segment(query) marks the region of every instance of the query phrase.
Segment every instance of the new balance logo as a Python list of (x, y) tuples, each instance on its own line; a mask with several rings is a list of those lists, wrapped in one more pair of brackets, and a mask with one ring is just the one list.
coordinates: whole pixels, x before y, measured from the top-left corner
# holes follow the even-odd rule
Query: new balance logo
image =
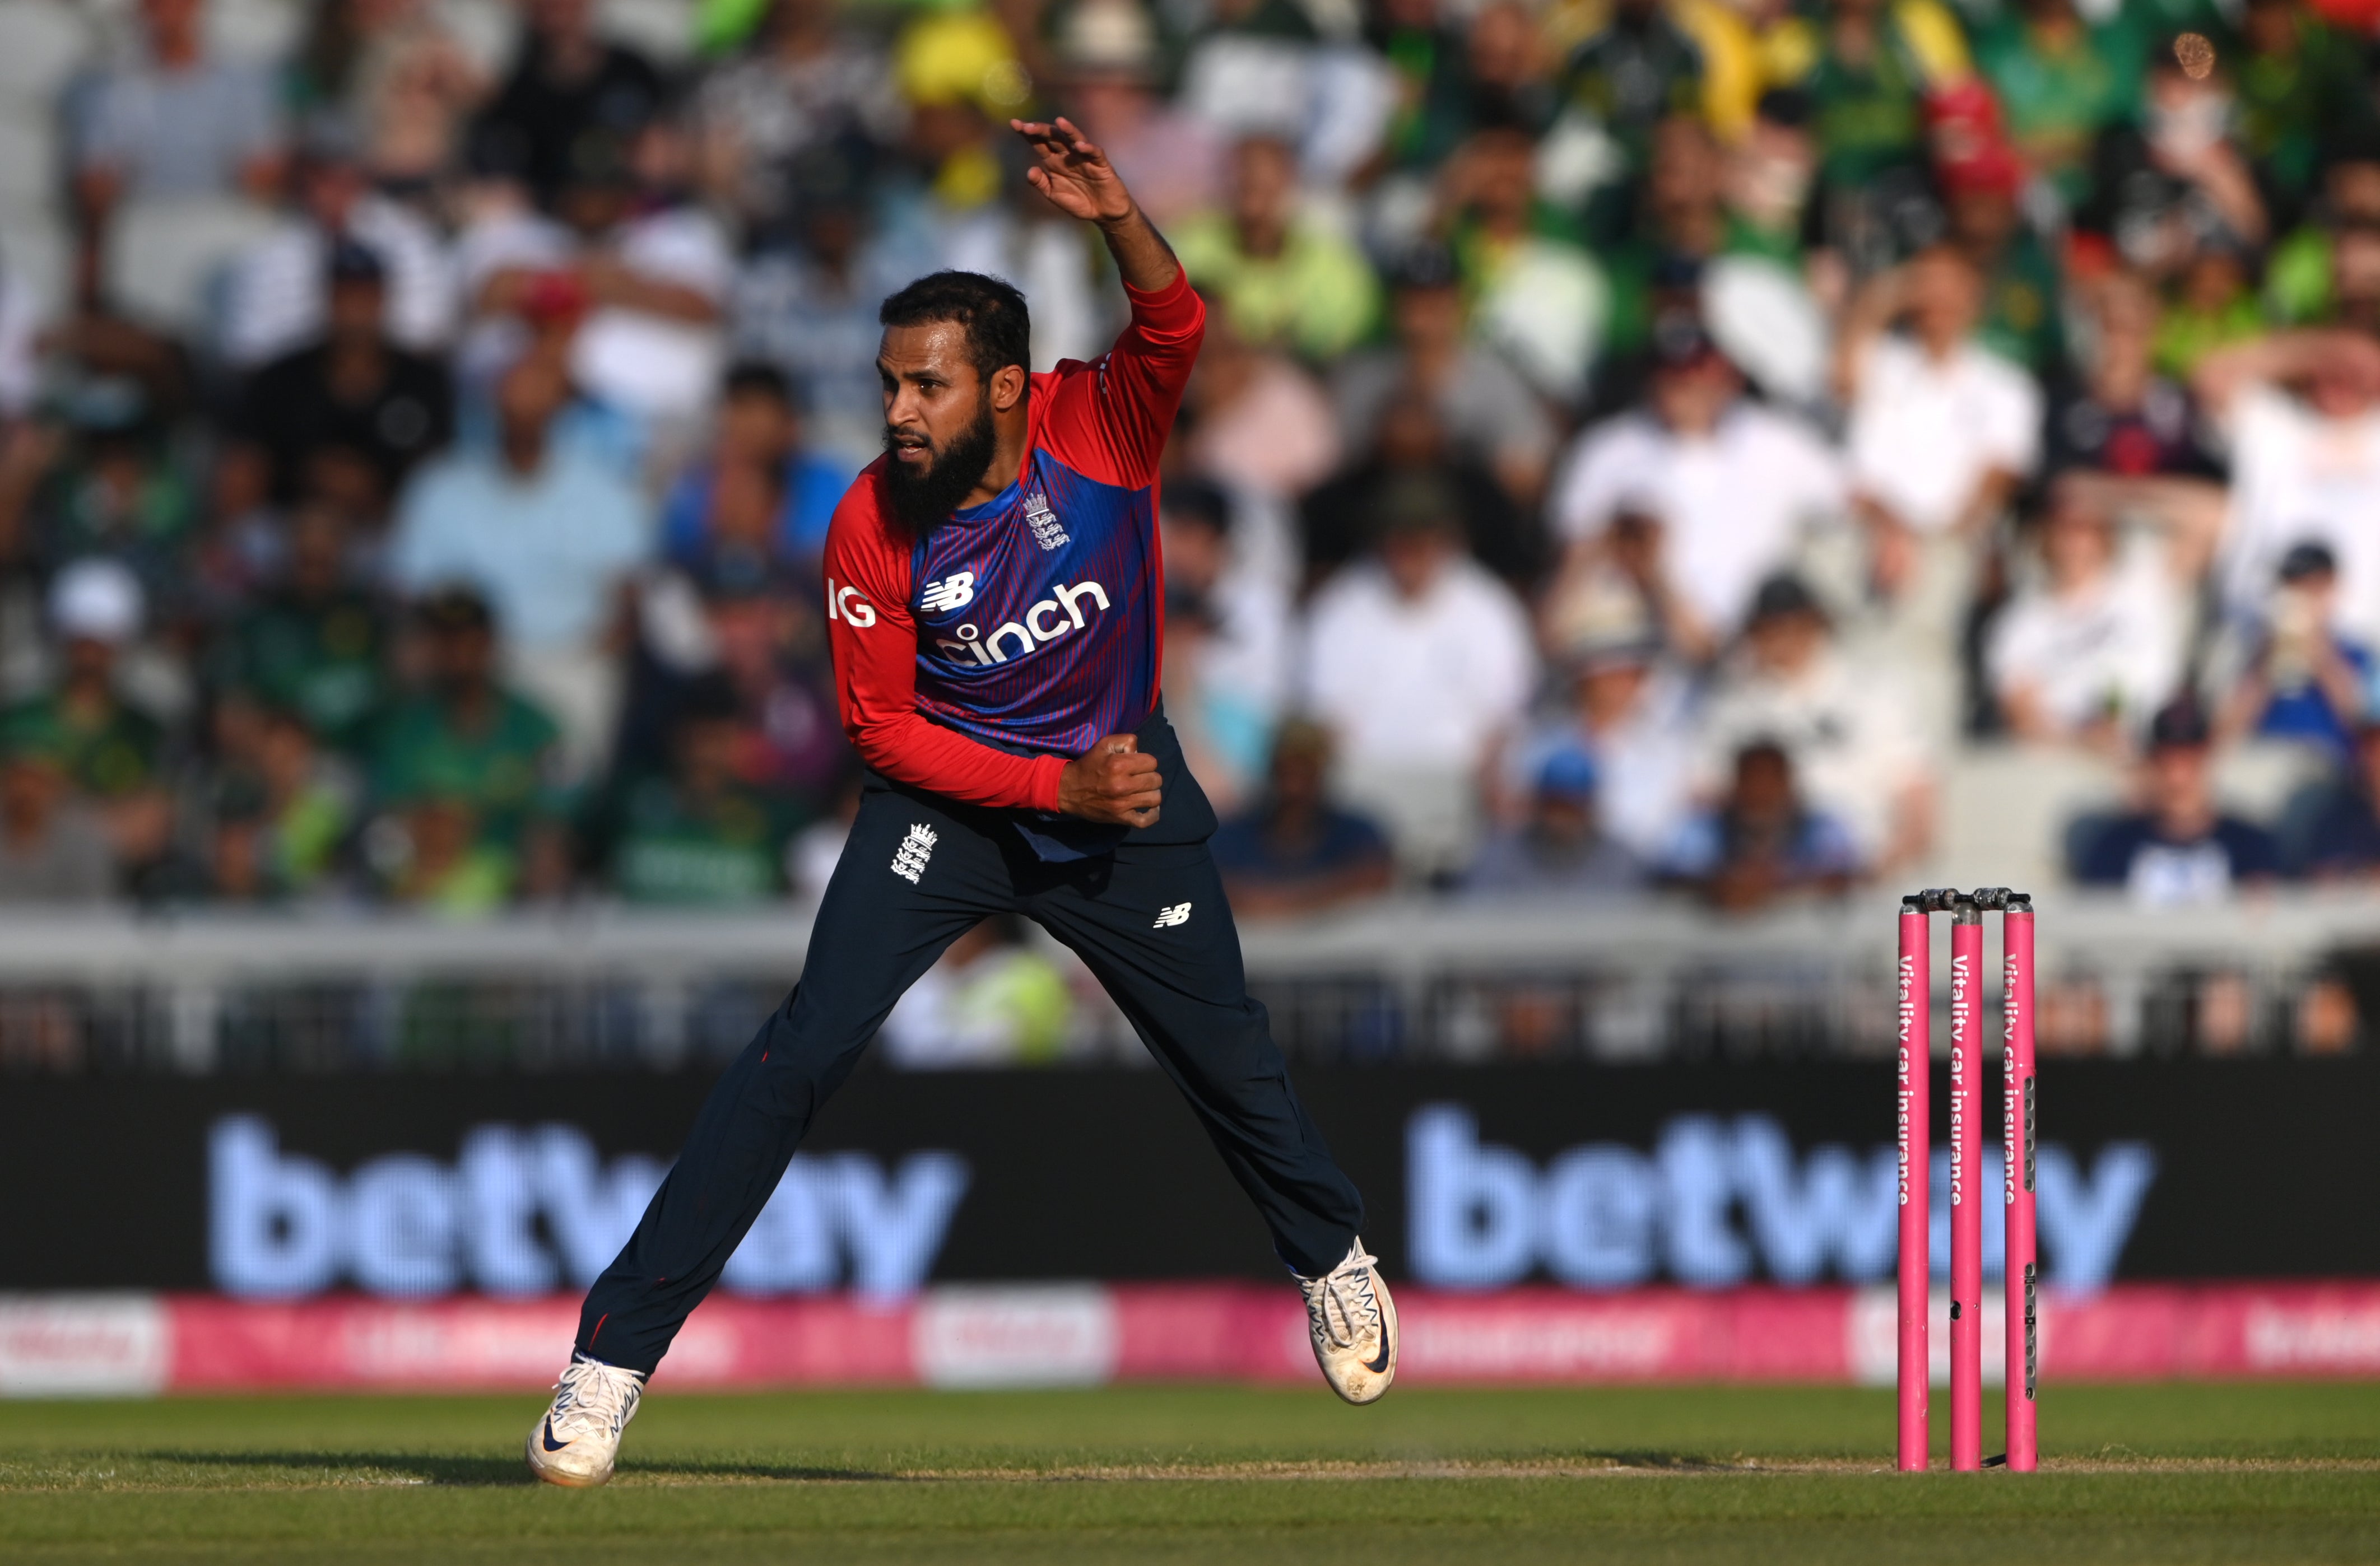
[(929, 825), (917, 824), (912, 825), (891, 863), (891, 872), (913, 885), (917, 884), (938, 841), (938, 834)]
[(974, 596), (975, 574), (970, 572), (962, 572), (926, 584), (919, 602), (924, 612), (938, 614), (963, 608), (971, 602)]
[(1193, 904), (1186, 901), (1181, 904), (1165, 907), (1156, 916), (1152, 928), (1178, 927), (1187, 922)]

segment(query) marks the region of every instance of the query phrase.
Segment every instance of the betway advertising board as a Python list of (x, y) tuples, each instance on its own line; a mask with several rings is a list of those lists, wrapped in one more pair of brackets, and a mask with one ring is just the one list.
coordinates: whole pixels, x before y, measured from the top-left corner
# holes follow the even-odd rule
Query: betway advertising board
[[(140, 1288), (288, 1300), (336, 1290), (397, 1299), (474, 1292), (505, 1298), (582, 1289), (615, 1253), (663, 1174), (710, 1084), (705, 1078), (623, 1075), (7, 1079), (0, 1099), (0, 1292)], [(1891, 1273), (1896, 1217), (1888, 1065), (1814, 1063), (1680, 1066), (1305, 1069), (1300, 1094), (1366, 1197), (1366, 1240), (1400, 1279), (1460, 1292), (1540, 1283), (1582, 1290), (1876, 1282)], [(1155, 1071), (860, 1073), (833, 1099), (726, 1274), (725, 1288), (753, 1297), (843, 1291), (896, 1299), (930, 1282), (1279, 1278), (1265, 1233), (1170, 1083)], [(2379, 1059), (2049, 1063), (2043, 1068), (2037, 1203), (2046, 1282), (2074, 1291), (2126, 1280), (2380, 1277)], [(1985, 1127), (1986, 1163), (1997, 1165), (1996, 1121)], [(1986, 1223), (1986, 1270), (1999, 1236)]]
[[(91, 1383), (75, 1366), (96, 1355), (104, 1385), (523, 1384), (549, 1375), (577, 1292), (610, 1260), (664, 1173), (708, 1080), (630, 1076), (11, 1079), (0, 1103), (0, 1391)], [(1305, 1069), (1299, 1090), (1370, 1204), (1365, 1231), (1408, 1304), (1412, 1374), (1480, 1379), (1565, 1364), (1574, 1379), (1862, 1379), (1888, 1373), (1896, 1211), (1888, 1066), (1780, 1063), (1683, 1066)], [(676, 1355), (675, 1376), (699, 1381), (1084, 1379), (1157, 1373), (1266, 1378), (1297, 1371), (1300, 1318), (1261, 1228), (1168, 1081), (1153, 1071), (858, 1074), (831, 1104)], [(2080, 1375), (2380, 1373), (2380, 1148), (2362, 1130), (2380, 1092), (2380, 1062), (2342, 1061), (2052, 1062), (2044, 1068), (2037, 1208), (2051, 1321), (2045, 1362)], [(1998, 1225), (1985, 1223), (1985, 1271), (1997, 1271)], [(1948, 1253), (1946, 1213), (1935, 1213), (1937, 1273)]]

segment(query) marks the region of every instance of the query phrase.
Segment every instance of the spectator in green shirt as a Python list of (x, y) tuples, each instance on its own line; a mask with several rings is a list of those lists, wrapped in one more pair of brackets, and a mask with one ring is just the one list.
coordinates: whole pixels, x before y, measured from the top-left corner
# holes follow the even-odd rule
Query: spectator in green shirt
[(452, 793), (426, 793), (395, 801), (396, 809), (383, 819), (395, 829), (379, 833), (374, 846), (376, 866), (382, 873), (386, 896), (392, 903), (454, 919), (481, 918), (501, 909), (515, 895), (519, 877), (520, 859), (505, 846), (490, 838), (469, 801)]
[(2039, 375), (2051, 373), (2062, 365), (2065, 354), (2060, 305), (2062, 286), (2059, 269), (2052, 251), (2023, 219), (2016, 202), (2025, 172), (2013, 151), (1990, 145), (1942, 164), (1937, 173), (1947, 206), (1950, 243), (1965, 255), (1984, 282), (1983, 313), (1977, 334), (1983, 344)]
[(1672, 116), (1696, 114), (1702, 106), (1706, 64), (1702, 49), (1659, 0), (1616, 0), (1607, 26), (1580, 43), (1565, 64), (1559, 85), (1561, 101), (1613, 139), (1621, 157), (1621, 177), (1602, 187), (1584, 218), (1597, 242), (1626, 229), (1640, 182), (1652, 160), (1656, 128)]
[(2269, 210), (2280, 223), (2293, 223), (2314, 190), (2325, 149), (2368, 131), (2375, 115), (2357, 46), (2342, 33), (2293, 0), (2247, 0), (2240, 33), (2245, 51), (2233, 70), (2240, 113), (2240, 138), (2252, 162)]
[(1280, 139), (1259, 136), (1244, 139), (1232, 151), (1228, 210), (1194, 216), (1173, 237), (1180, 261), (1195, 285), (1220, 303), (1239, 332), (1251, 343), (1283, 346), (1314, 360), (1335, 359), (1372, 328), (1378, 311), (1379, 285), (1367, 259), (1354, 245), (1298, 214), (1298, 178), (1294, 151)]
[(2269, 328), (2254, 286), (2253, 255), (2244, 247), (2218, 234), (2202, 244), (2177, 279), (2154, 338), (2154, 363), (2158, 372), (2178, 380), (2188, 380), (2203, 359), (2221, 347), (2264, 336)]
[(606, 801), (593, 834), (601, 846), (613, 890), (634, 904), (720, 908), (746, 906), (772, 899), (783, 893), (784, 847), (800, 822), (787, 801), (739, 784), (736, 774), (737, 751), (743, 742), (738, 695), (723, 679), (695, 681), (678, 697), (671, 774), (628, 780)]
[(0, 528), (22, 529), (39, 560), (52, 569), (91, 555), (121, 560), (137, 573), (151, 607), (165, 604), (188, 584), (188, 552), (198, 516), (198, 496), (162, 428), (149, 392), (129, 378), (96, 377), (71, 383), (55, 402), (63, 425), (37, 424), (20, 449), (21, 466), (0, 489)]
[(2266, 297), (2277, 319), (2292, 325), (2329, 324), (2338, 307), (2338, 253), (2348, 232), (2380, 227), (2380, 135), (2369, 130), (2346, 138), (2327, 149), (2320, 193), (2305, 221), (2275, 247), (2266, 267)]
[(1536, 144), (1524, 128), (1510, 123), (1482, 127), (1452, 156), (1441, 183), (1442, 223), (1461, 277), (1475, 339), (1502, 354), (1541, 395), (1558, 404), (1575, 406), (1587, 392), (1589, 369), (1601, 344), (1610, 305), (1609, 283), (1585, 245), (1577, 222), (1536, 197), (1534, 175)]
[(1975, 60), (1998, 94), (2009, 136), (2031, 170), (2052, 180), (2070, 207), (2088, 197), (2090, 158), (2098, 133), (2107, 126), (2135, 117), (2140, 105), (2144, 43), (2122, 13), (2099, 26), (2084, 22), (2071, 0), (2023, 0), (1985, 30), (1975, 44)]
[(1730, 254), (1763, 257), (1799, 271), (1808, 237), (1809, 199), (1819, 161), (1812, 124), (1815, 108), (1806, 93), (1791, 88), (1771, 88), (1757, 99), (1753, 119), (1742, 142), (1724, 150), (1721, 185), (1727, 235), (1724, 247)]
[(2070, 0), (2025, 0), (1985, 29), (1975, 42), (1975, 60), (1998, 97), (2010, 139), (2032, 170), (2054, 182), (2070, 206), (2090, 196), (2090, 152), (2103, 128), (2140, 114), (2143, 39), (2120, 12), (2104, 24), (2086, 24)]
[(0, 726), (57, 757), (77, 793), (98, 809), (119, 862), (135, 872), (157, 860), (168, 844), (173, 816), (162, 776), (165, 734), (157, 719), (130, 704), (118, 689), (118, 653), (140, 635), (146, 608), (140, 584), (128, 567), (109, 558), (77, 560), (52, 582), (49, 602), (51, 622), (61, 644), (62, 675), (54, 690), (0, 714)]
[(531, 889), (546, 889), (565, 802), (552, 784), (559, 730), (541, 710), (499, 685), (494, 675), (496, 643), (492, 614), (485, 600), (468, 589), (451, 588), (430, 595), (415, 611), (427, 678), (424, 690), (394, 703), (375, 721), (366, 748), (372, 795), (382, 805), (420, 824), (436, 844), (445, 845), (468, 818), (474, 846), (497, 849), (538, 871)]
[(1380, 0), (1365, 27), (1366, 40), (1394, 72), (1396, 102), (1386, 133), (1386, 157), (1398, 168), (1428, 170), (1435, 167), (1469, 131), (1472, 107), (1467, 40), (1458, 21), (1435, 0)]
[(1636, 353), (1650, 343), (1654, 315), (1654, 279), (1682, 262), (1695, 270), (1720, 252), (1729, 237), (1720, 197), (1722, 168), (1718, 145), (1706, 125), (1697, 117), (1681, 114), (1665, 121), (1654, 134), (1639, 209), (1627, 238), (1604, 252), (1603, 262), (1611, 291), (1603, 347), (1606, 356)]
[(381, 604), (352, 584), (349, 572), (349, 530), (343, 513), (322, 503), (301, 506), (290, 523), (287, 569), (282, 585), (239, 614), (225, 631), (212, 660), (217, 688), (245, 688), (268, 705), (297, 713), (325, 742), (349, 744), (382, 700), (388, 638)]
[(1799, 84), (1814, 101), (1823, 184), (1842, 191), (1854, 191), (1889, 171), (1904, 170), (1923, 160), (1925, 101), (1929, 95), (1969, 77), (1972, 64), (1955, 19), (1930, 0), (1829, 0), (1814, 65)]

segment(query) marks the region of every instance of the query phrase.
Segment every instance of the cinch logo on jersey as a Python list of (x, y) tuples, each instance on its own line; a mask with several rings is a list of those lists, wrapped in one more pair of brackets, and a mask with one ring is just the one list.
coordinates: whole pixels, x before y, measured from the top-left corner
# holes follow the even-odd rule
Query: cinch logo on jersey
[[(907, 575), (884, 579), (901, 582), (917, 635), (916, 705), (929, 718), (1000, 747), (1079, 755), (1101, 734), (1138, 728), (1155, 705), (1162, 591), (1154, 546), (1154, 486), (1129, 488), (1098, 482), (1037, 450), (1018, 481), (991, 504), (955, 512), (948, 524), (908, 541)], [(880, 626), (900, 619), (900, 607), (879, 598), (873, 608)]]
[[(1035, 602), (1019, 620), (1007, 621), (986, 635), (971, 622), (956, 626), (953, 638), (937, 636), (935, 644), (954, 659), (988, 666), (1006, 663), (1011, 657), (1029, 652), (1038, 644), (1053, 641), (1087, 625), (1089, 618), (1083, 606), (1087, 599), (1099, 611), (1111, 608), (1110, 597), (1102, 585), (1092, 580), (1071, 585), (1062, 582), (1052, 584), (1053, 596)], [(928, 585), (929, 594), (959, 578), (948, 578)]]

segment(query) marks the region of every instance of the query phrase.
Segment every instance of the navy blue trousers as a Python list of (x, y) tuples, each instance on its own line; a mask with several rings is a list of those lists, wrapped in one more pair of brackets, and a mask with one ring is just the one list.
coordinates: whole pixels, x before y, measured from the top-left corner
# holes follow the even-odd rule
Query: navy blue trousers
[(1185, 1098), (1272, 1233), (1278, 1256), (1298, 1273), (1322, 1274), (1342, 1259), (1361, 1225), (1362, 1201), (1293, 1092), (1263, 1006), (1247, 996), (1237, 934), (1207, 844), (1125, 842), (1099, 857), (1050, 863), (1037, 857), (1008, 818), (871, 781), (817, 919), (802, 979), (711, 1091), (677, 1161), (622, 1251), (584, 1303), (577, 1347), (589, 1355), (635, 1371), (651, 1371), (771, 1197), (818, 1110), (846, 1077), (896, 1000), (957, 937), (988, 915), (1014, 911), (1033, 919), (1082, 957)]

